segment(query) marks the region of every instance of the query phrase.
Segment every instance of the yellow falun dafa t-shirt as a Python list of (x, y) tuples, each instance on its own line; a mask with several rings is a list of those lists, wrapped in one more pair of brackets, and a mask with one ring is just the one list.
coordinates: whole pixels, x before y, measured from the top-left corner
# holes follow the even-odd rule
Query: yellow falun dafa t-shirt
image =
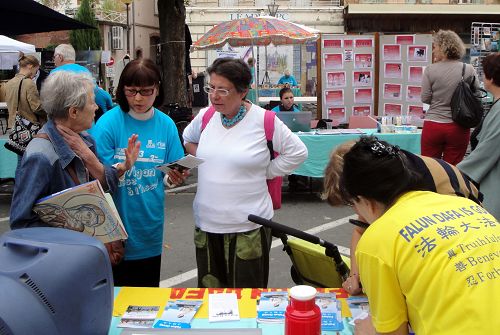
[(500, 334), (500, 318), (497, 314), (500, 309), (500, 223), (479, 205), (464, 198), (419, 191), (407, 193), (398, 199), (396, 203), (368, 228), (359, 241), (356, 252), (362, 284), (368, 296), (373, 320), (376, 330), (381, 333), (394, 331), (403, 323), (408, 321), (417, 335), (472, 334)]

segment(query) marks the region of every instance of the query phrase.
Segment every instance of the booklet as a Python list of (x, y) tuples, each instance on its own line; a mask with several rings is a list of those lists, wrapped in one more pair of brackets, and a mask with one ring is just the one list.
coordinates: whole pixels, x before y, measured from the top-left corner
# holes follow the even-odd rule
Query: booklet
[(209, 322), (230, 321), (236, 320), (240, 320), (238, 303), (236, 293), (221, 293), (217, 294), (209, 294)]
[(320, 309), (322, 317), (321, 325), (321, 329), (325, 331), (339, 331), (344, 329), (341, 313), (341, 306), (340, 301), (337, 300), (335, 293), (318, 293), (316, 297), (316, 304)]
[(286, 308), (288, 304), (288, 292), (261, 292), (260, 300), (257, 306), (257, 322), (264, 323), (275, 323), (284, 322), (284, 317)]
[(174, 169), (178, 170), (178, 171), (182, 172), (185, 170), (194, 168), (198, 166), (204, 162), (204, 160), (200, 158), (188, 154), (182, 158), (173, 162), (161, 165), (156, 166), (156, 168), (167, 174), (169, 170)]
[(191, 328), (190, 324), (194, 316), (203, 302), (202, 300), (177, 300), (173, 301), (169, 301), (166, 306), (159, 320), (156, 321), (153, 327), (156, 328)]
[(369, 317), (369, 307), (368, 298), (365, 296), (352, 296), (347, 299), (347, 302), (352, 315), (352, 320), (349, 321), (349, 324), (354, 325), (354, 321), (360, 319), (365, 319), (368, 315)]
[(120, 240), (126, 240), (128, 236), (126, 232), (121, 219), (110, 195), (104, 192), (99, 181), (95, 180), (56, 193), (38, 200), (35, 204), (33, 209), (39, 216), (42, 221), (52, 226), (83, 232), (100, 240), (104, 243)]
[(126, 328), (151, 328), (157, 315), (159, 310), (159, 306), (138, 306), (130, 305), (125, 312), (122, 317), (117, 327)]

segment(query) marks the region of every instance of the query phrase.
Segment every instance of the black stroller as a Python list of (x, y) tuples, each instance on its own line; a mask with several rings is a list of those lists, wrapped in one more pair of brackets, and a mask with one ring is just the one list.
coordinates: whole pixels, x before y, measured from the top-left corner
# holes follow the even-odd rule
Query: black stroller
[[(304, 232), (254, 215), (249, 215), (248, 220), (257, 224), (271, 228), (274, 236), (281, 239), (284, 246), (283, 250), (286, 251), (292, 261), (291, 274), (293, 281), (298, 284), (305, 284), (318, 287), (342, 287), (342, 283), (349, 276), (349, 268), (347, 264), (350, 264), (349, 259), (341, 255), (336, 245)], [(298, 239), (288, 239), (288, 234)]]

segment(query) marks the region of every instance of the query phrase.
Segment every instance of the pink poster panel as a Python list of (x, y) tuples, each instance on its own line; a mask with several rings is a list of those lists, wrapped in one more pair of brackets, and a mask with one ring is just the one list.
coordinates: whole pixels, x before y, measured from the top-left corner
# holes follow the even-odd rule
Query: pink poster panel
[(353, 106), (353, 108), (352, 115), (361, 116), (370, 116), (371, 114), (371, 106), (369, 105), (364, 105), (362, 106)]
[(407, 111), (408, 116), (412, 117), (412, 119), (424, 119), (425, 115), (424, 110), (422, 106), (410, 105), (408, 107), (408, 113)]
[(334, 54), (325, 54), (324, 63), (324, 68), (327, 69), (342, 69), (343, 67), (343, 63), (342, 56), (344, 56), (340, 53), (336, 53)]
[(383, 59), (384, 61), (388, 61), (401, 60), (401, 47), (399, 44), (391, 45), (393, 44), (383, 45)]
[(372, 97), (372, 88), (355, 88), (354, 93), (354, 102), (356, 103), (363, 104), (372, 103), (373, 98)]
[(353, 48), (353, 40), (351, 39), (344, 39), (344, 48)]
[(401, 100), (402, 91), (401, 93), (402, 86), (401, 84), (385, 83), (384, 82), (383, 95), (384, 99)]
[(387, 78), (395, 78), (399, 79), (402, 78), (402, 64), (400, 63), (385, 63), (384, 66), (384, 77)]
[(360, 39), (362, 38), (358, 39), (355, 39), (355, 46), (356, 48), (365, 47), (372, 48), (373, 46), (373, 39), (371, 38)]
[(357, 87), (368, 86), (372, 87), (372, 71), (353, 71), (353, 86)]
[(325, 92), (325, 105), (329, 106), (344, 105), (344, 94), (343, 90), (328, 90), (326, 91)]
[(419, 66), (409, 66), (408, 73), (408, 80), (409, 82), (420, 83), (422, 82), (423, 72), (423, 68), (425, 67)]
[(345, 108), (343, 107), (330, 107), (332, 108), (328, 108), (328, 118), (333, 120), (333, 124), (338, 124), (347, 122), (346, 121)]
[(409, 45), (414, 44), (414, 40), (415, 36), (413, 35), (396, 35), (395, 40), (396, 44)]
[(427, 46), (414, 46), (414, 45), (408, 47), (408, 61), (420, 61), (424, 62), (427, 61)]
[(402, 114), (402, 106), (401, 104), (397, 104), (385, 103), (384, 106), (384, 112), (383, 110), (384, 115), (389, 116), (401, 116)]
[(407, 101), (412, 102), (421, 102), (421, 90), (422, 92), (421, 86), (409, 86), (411, 85), (407, 86), (407, 95), (406, 97)]
[(340, 71), (336, 72), (328, 72), (326, 73), (327, 79), (327, 88), (332, 88), (345, 87), (346, 85), (346, 75), (345, 71)]
[(371, 68), (372, 68), (372, 64), (373, 56), (372, 54), (360, 54), (356, 53), (354, 57), (354, 68), (358, 69)]
[(323, 42), (323, 47), (326, 48), (342, 48), (342, 39), (325, 39)]

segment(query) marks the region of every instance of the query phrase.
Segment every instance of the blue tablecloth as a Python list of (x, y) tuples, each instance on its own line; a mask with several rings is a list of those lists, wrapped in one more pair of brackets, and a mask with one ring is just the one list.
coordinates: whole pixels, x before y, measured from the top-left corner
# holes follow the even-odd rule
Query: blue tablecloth
[[(278, 99), (279, 101), (279, 92), (281, 88), (272, 88), (270, 89), (259, 89), (259, 97), (278, 97), (277, 101)], [(256, 99), (256, 90), (254, 89), (250, 89), (247, 95), (247, 99), (251, 101), (252, 103), (257, 104), (258, 104), (257, 100)], [(292, 88), (292, 93), (296, 96), (301, 96), (301, 92), (299, 88)]]
[(10, 151), (5, 148), (4, 145), (7, 141), (7, 137), (7, 135), (0, 136), (0, 179), (7, 178), (14, 178), (17, 164), (17, 155)]
[[(360, 135), (354, 134), (332, 135), (322, 135), (304, 134), (296, 133), (304, 143), (308, 150), (308, 159), (292, 173), (299, 175), (321, 178), (324, 176), (324, 171), (329, 161), (330, 155), (332, 151), (336, 147), (342, 143), (351, 140), (356, 140)], [(380, 133), (374, 134), (380, 139), (399, 146), (401, 148), (416, 154), (420, 154), (420, 148), (421, 132), (417, 133), (406, 134), (384, 133)], [(363, 130), (368, 134), (374, 133), (374, 130)]]

